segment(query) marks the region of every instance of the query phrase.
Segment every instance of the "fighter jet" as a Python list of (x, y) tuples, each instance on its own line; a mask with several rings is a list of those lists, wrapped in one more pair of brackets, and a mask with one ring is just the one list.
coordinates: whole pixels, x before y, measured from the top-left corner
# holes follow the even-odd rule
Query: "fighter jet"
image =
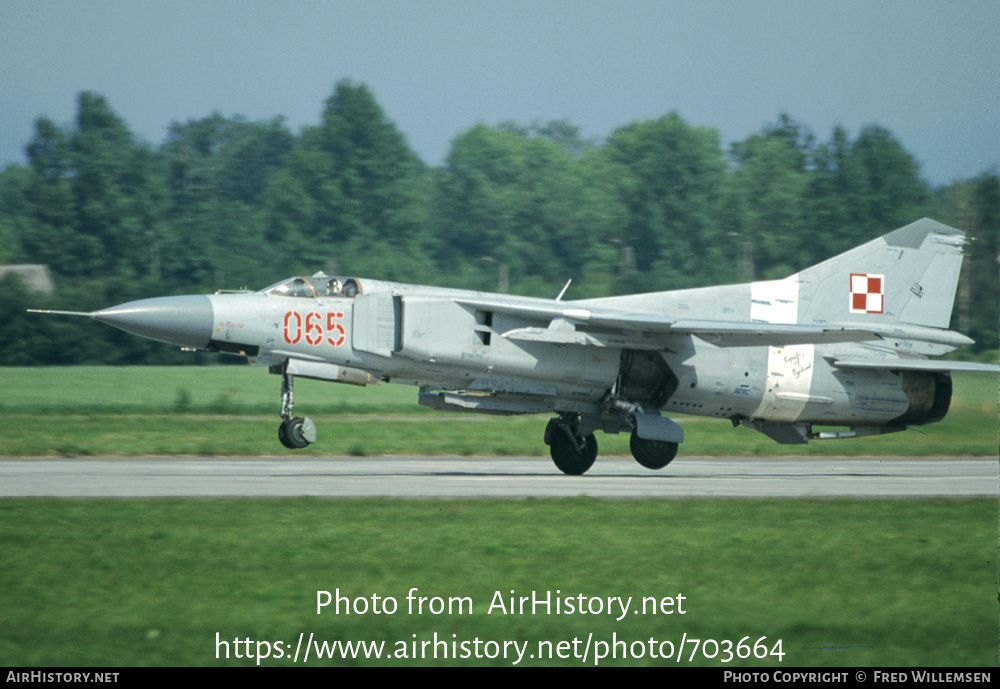
[(781, 280), (573, 301), (523, 297), (321, 274), (289, 278), (260, 290), (145, 299), (82, 314), (132, 333), (196, 350), (238, 354), (282, 377), (279, 441), (288, 448), (302, 448), (317, 440), (316, 425), (309, 419), (293, 415), (295, 377), (359, 385), (398, 383), (419, 386), (419, 403), (436, 409), (498, 414), (553, 414), (543, 436), (557, 467), (566, 474), (581, 475), (593, 465), (598, 452), (595, 431), (630, 434), (631, 453), (642, 466), (658, 470), (674, 460), (685, 433), (671, 417), (678, 414), (713, 417), (750, 427), (783, 444), (890, 433), (943, 420), (952, 396), (951, 371), (1000, 372), (998, 366), (929, 359), (973, 343), (968, 337), (948, 329), (966, 241), (963, 232), (925, 218)]

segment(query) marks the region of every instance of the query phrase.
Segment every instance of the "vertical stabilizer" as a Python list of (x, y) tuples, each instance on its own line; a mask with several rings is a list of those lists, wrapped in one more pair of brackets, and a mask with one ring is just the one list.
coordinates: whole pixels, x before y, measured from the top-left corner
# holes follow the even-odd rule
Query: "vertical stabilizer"
[(798, 322), (804, 324), (867, 323), (873, 326), (899, 323), (945, 329), (949, 327), (963, 256), (964, 232), (925, 218), (805, 270), (792, 277), (798, 284)]

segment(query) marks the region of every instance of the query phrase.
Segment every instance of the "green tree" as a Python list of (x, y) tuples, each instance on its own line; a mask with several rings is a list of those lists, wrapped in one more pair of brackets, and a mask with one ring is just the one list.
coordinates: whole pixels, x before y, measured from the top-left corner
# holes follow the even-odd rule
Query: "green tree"
[(738, 167), (732, 172), (727, 188), (727, 208), (739, 208), (742, 215), (738, 231), (742, 251), (750, 251), (757, 278), (774, 279), (784, 277), (807, 264), (809, 256), (807, 248), (812, 238), (811, 225), (806, 213), (804, 198), (809, 174), (803, 168), (803, 153), (784, 137), (764, 137), (754, 135), (737, 148)]
[(32, 232), (31, 207), (28, 197), (28, 189), (31, 183), (31, 171), (26, 167), (10, 164), (0, 175), (0, 264), (13, 263), (23, 259), (24, 253), (21, 243), (21, 237), (29, 236)]
[(161, 177), (157, 173), (153, 151), (146, 145), (137, 143), (123, 122), (111, 109), (103, 97), (89, 92), (79, 94), (75, 128), (68, 134), (44, 117), (35, 122), (35, 135), (27, 148), (32, 174), (26, 193), (31, 209), (32, 231), (20, 239), (28, 260), (48, 264), (55, 274), (75, 278), (87, 276), (156, 279), (156, 247), (159, 240), (163, 192)]
[(817, 147), (813, 158), (815, 166), (809, 177), (808, 188), (806, 192), (807, 214), (809, 221), (811, 255), (807, 263), (813, 264), (872, 238), (871, 229), (866, 218), (866, 205), (863, 200), (867, 189), (867, 174), (859, 156), (853, 155), (853, 143), (844, 127), (836, 126), (832, 131), (830, 141)]
[(586, 167), (575, 154), (574, 133), (563, 125), (523, 128), (507, 122), (496, 129), (479, 123), (453, 140), (444, 171), (439, 177), (438, 213), (443, 240), (436, 255), (443, 266), (465, 261), (480, 268), (479, 288), (496, 289), (496, 281), (490, 276), (507, 273), (515, 291), (552, 291), (554, 286), (582, 273), (591, 256), (596, 233), (603, 229), (589, 222), (599, 217), (593, 196), (588, 195)]
[(321, 124), (304, 130), (286, 164), (273, 178), (267, 192), (268, 225), (266, 238), (281, 245), (296, 258), (298, 265), (315, 264), (318, 260), (334, 260), (346, 267), (373, 242), (384, 241), (399, 247), (412, 246), (421, 228), (420, 221), (428, 195), (423, 166), (409, 148), (404, 137), (386, 116), (367, 87), (345, 80), (337, 83), (333, 95), (327, 99)]
[(39, 118), (35, 123), (35, 135), (26, 148), (32, 175), (25, 193), (30, 205), (31, 231), (21, 236), (25, 262), (48, 264), (56, 274), (77, 275), (92, 273), (97, 265), (100, 246), (96, 238), (83, 235), (76, 231), (72, 187), (73, 165), (68, 138), (62, 129), (46, 118)]
[(294, 137), (279, 117), (265, 122), (249, 122), (240, 117), (226, 118), (217, 113), (209, 117), (171, 126), (167, 139), (160, 151), (170, 199), (166, 217), (170, 225), (169, 240), (163, 251), (164, 273), (169, 281), (175, 282), (187, 275), (188, 282), (219, 287), (252, 284), (262, 279), (270, 280), (268, 260), (263, 262), (265, 190), (273, 175), (281, 169), (294, 144)]
[(978, 349), (997, 349), (1000, 345), (1000, 257), (1000, 178), (995, 174), (987, 173), (980, 176), (974, 183), (975, 222), (970, 233), (973, 240), (969, 262), (970, 289), (975, 307), (972, 312), (969, 333), (976, 341)]
[(718, 221), (721, 189), (726, 170), (717, 130), (691, 127), (675, 112), (657, 120), (630, 125), (613, 132), (600, 153), (608, 158), (607, 170), (616, 169), (619, 176), (616, 193), (626, 211), (626, 220), (616, 237), (609, 237), (634, 251), (637, 273), (619, 286), (624, 290), (643, 289), (647, 291), (707, 284), (726, 268), (725, 237)]
[(918, 219), (927, 212), (930, 199), (929, 187), (919, 176), (919, 167), (915, 159), (886, 128), (872, 124), (862, 129), (851, 148), (852, 170), (860, 170), (863, 176), (863, 189), (858, 199), (862, 214), (861, 221), (865, 228), (864, 233), (869, 239)]
[(147, 145), (137, 143), (125, 124), (110, 107), (102, 95), (84, 92), (79, 95), (76, 127), (70, 139), (73, 176), (71, 182), (74, 207), (74, 229), (77, 234), (97, 242), (100, 249), (92, 269), (127, 278), (140, 277), (159, 281), (157, 250), (163, 199), (162, 179), (157, 173), (153, 152)]
[(885, 128), (875, 125), (866, 127), (853, 142), (844, 128), (835, 126), (828, 142), (817, 145), (809, 130), (783, 114), (776, 123), (763, 127), (762, 132), (732, 146), (734, 168), (727, 189), (723, 215), (726, 229), (750, 241), (760, 277), (778, 277), (802, 266), (811, 265), (928, 214), (929, 188), (920, 177), (917, 162)]
[(953, 315), (953, 327), (970, 336), (976, 341), (974, 351), (996, 349), (1000, 344), (1000, 177), (993, 173), (984, 173), (976, 179), (954, 183), (937, 191), (943, 220), (967, 232), (966, 257), (960, 284), (956, 311)]

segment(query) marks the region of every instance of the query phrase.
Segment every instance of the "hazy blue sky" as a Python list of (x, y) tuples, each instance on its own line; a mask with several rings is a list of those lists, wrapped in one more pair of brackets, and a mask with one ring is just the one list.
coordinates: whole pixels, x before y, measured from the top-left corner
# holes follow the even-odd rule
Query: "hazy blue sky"
[(825, 141), (838, 122), (854, 136), (864, 124), (876, 122), (888, 127), (919, 160), (924, 178), (937, 185), (1000, 166), (1000, 4), (997, 0), (840, 0), (828, 3), (811, 0), (592, 0), (503, 0), (229, 1), (209, 0), (0, 0), (0, 165), (22, 161), (36, 118), (44, 115), (63, 125), (72, 122), (79, 90), (100, 92), (139, 137), (158, 146), (171, 122), (200, 118), (215, 112), (263, 120), (282, 114), (293, 129), (316, 123), (336, 81), (345, 77), (367, 84), (414, 149), (429, 165), (441, 164), (453, 138), (478, 122), (570, 120), (588, 137), (605, 137), (618, 127), (677, 111), (691, 125), (717, 127), (725, 144), (742, 139), (786, 111)]

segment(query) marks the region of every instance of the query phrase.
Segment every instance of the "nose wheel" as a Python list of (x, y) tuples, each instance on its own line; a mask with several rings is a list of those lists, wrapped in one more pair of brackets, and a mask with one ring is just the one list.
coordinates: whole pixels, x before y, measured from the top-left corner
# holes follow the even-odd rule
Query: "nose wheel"
[(316, 441), (316, 428), (314, 423), (308, 418), (297, 417), (285, 420), (279, 425), (278, 436), (280, 441), (286, 448), (293, 449), (301, 449)]
[(281, 414), (282, 422), (279, 426), (278, 437), (283, 446), (290, 449), (301, 449), (315, 442), (317, 437), (315, 424), (310, 418), (293, 417), (292, 413), (294, 405), (294, 376), (288, 373), (287, 364), (281, 369), (282, 379), (282, 407)]

